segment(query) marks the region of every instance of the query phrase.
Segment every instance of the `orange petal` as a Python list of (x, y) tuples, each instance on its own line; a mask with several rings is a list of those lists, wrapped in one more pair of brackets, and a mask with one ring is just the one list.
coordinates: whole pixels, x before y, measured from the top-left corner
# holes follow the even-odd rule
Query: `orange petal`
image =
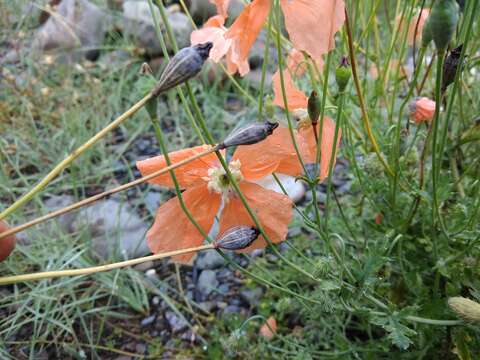
[[(13, 250), (15, 246), (15, 243), (16, 239), (14, 235), (11, 235), (4, 238), (0, 239), (0, 262), (1, 262), (7, 258)], [(0, 221), (0, 234), (10, 229), (6, 223), (2, 221)]]
[[(201, 245), (204, 239), (202, 235), (194, 225), (190, 221), (181, 208), (178, 198), (174, 197), (161, 206), (157, 211), (154, 224), (147, 233), (147, 241), (150, 248), (153, 253), (158, 253), (199, 246)], [(189, 189), (182, 193), (185, 204), (187, 208), (204, 231), (208, 233), (213, 223), (216, 214), (220, 206), (220, 195), (214, 193), (210, 193), (206, 185), (200, 185)], [(186, 263), (192, 259), (194, 253), (190, 253), (173, 257), (175, 261)]]
[[(305, 72), (307, 68), (307, 60), (301, 51), (299, 51), (296, 49), (292, 49), (289, 54), (287, 60), (287, 67), (292, 75), (297, 76), (302, 76)], [(320, 72), (323, 68), (324, 64), (323, 58), (318, 58), (315, 62), (318, 69)]]
[[(245, 182), (241, 182), (240, 187), (242, 192), (245, 196), (249, 205), (255, 213), (263, 228), (273, 243), (278, 243), (285, 240), (290, 222), (292, 217), (292, 203), (289, 197), (264, 188), (256, 184)], [(221, 213), (219, 233), (221, 234), (232, 227), (240, 225), (254, 226), (254, 223), (241, 201), (237, 196), (232, 196), (225, 205)], [(240, 252), (249, 252), (255, 249), (264, 247), (268, 244), (261, 235), (253, 244)]]
[[(286, 93), (288, 109), (291, 111), (296, 109), (303, 108), (307, 108), (308, 99), (306, 95), (296, 87), (288, 70), (283, 70), (284, 79), (285, 93)], [(280, 73), (277, 69), (277, 72), (272, 77), (274, 96), (274, 104), (282, 108), (285, 108), (285, 104), (283, 98), (281, 83)]]
[(246, 75), (250, 70), (249, 64), (247, 59), (240, 61), (238, 57), (234, 56), (234, 55), (239, 47), (239, 39), (227, 39), (232, 42), (229, 50), (226, 57), (227, 63), (227, 69), (230, 74), (234, 74), (237, 72), (242, 76)]
[(193, 31), (190, 36), (191, 44), (194, 45), (207, 42), (209, 41), (213, 43), (213, 47), (210, 51), (209, 58), (218, 63), (222, 57), (226, 55), (230, 48), (232, 42), (231, 39), (225, 39), (224, 35), (226, 30), (223, 26), (224, 22), (224, 18), (220, 14), (209, 19), (205, 24), (202, 29)]
[[(202, 157), (192, 161), (174, 170), (174, 172), (181, 187), (184, 188), (204, 183), (205, 181), (204, 177), (208, 175), (209, 168), (218, 166), (218, 161), (216, 156), (213, 152)], [(136, 162), (136, 165), (143, 177), (144, 176), (151, 174), (161, 169), (166, 167), (166, 162), (163, 155)], [(169, 153), (169, 157), (172, 164), (177, 163), (183, 160), (198, 154), (208, 149), (208, 146), (196, 146), (198, 147), (189, 148)], [(150, 183), (169, 187), (173, 187), (174, 185), (169, 172), (165, 173), (148, 181)]]
[[(428, 9), (422, 9), (420, 16), (417, 16), (413, 17), (409, 26), (407, 38), (408, 45), (413, 46), (415, 40), (418, 43), (421, 39), (424, 25), (425, 25), (427, 19), (430, 12), (430, 10)], [(417, 28), (417, 24), (418, 22), (418, 26)]]
[(301, 50), (305, 50), (313, 59), (320, 59), (322, 55), (328, 52), (334, 48), (334, 35), (340, 29), (344, 22), (345, 18), (344, 12), (345, 8), (343, 0), (280, 0), (285, 19), (285, 24), (291, 41), (296, 49)]
[(260, 330), (260, 335), (265, 338), (265, 339), (270, 340), (273, 338), (276, 333), (277, 329), (277, 324), (276, 319), (272, 316), (271, 315), (261, 327)]
[(217, 13), (225, 18), (227, 18), (228, 15), (227, 12), (230, 1), (231, 0), (210, 0), (211, 3), (215, 4), (217, 9)]
[(247, 60), (248, 54), (264, 24), (270, 9), (270, 0), (255, 0), (248, 5), (247, 5), (234, 22), (226, 34), (226, 38), (238, 39), (239, 43), (232, 54), (233, 63), (240, 64)]
[[(329, 118), (325, 116), (323, 124), (321, 145), (320, 174), (320, 181), (323, 181), (328, 175), (329, 165), (334, 147), (335, 122)], [(316, 159), (316, 142), (312, 127), (306, 127), (298, 130), (300, 135), (307, 144), (308, 150), (304, 159), (305, 163), (315, 163)], [(339, 131), (335, 151), (337, 152), (340, 144), (341, 136), (341, 128)], [(319, 134), (320, 128), (320, 122), (317, 126), (317, 134)], [(335, 156), (333, 166), (335, 165), (336, 155)]]

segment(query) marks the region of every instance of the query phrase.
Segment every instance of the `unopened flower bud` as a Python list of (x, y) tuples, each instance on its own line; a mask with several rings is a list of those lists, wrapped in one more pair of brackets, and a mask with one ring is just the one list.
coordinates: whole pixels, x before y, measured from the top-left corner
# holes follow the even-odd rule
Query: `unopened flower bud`
[(309, 98), (308, 99), (308, 104), (307, 106), (308, 114), (310, 118), (312, 124), (317, 125), (321, 110), (321, 101), (319, 97), (318, 96), (316, 91), (312, 91)]
[(432, 37), (435, 43), (437, 50), (444, 51), (448, 46), (455, 32), (459, 17), (459, 7), (455, 0), (436, 0), (428, 19), (428, 25)]
[(337, 67), (335, 75), (336, 75), (336, 81), (340, 92), (343, 92), (348, 84), (352, 74), (351, 68), (349, 64), (347, 57), (343, 57), (339, 66)]
[(461, 59), (461, 55), (463, 44), (462, 44), (450, 51), (448, 55), (445, 60), (443, 67), (442, 88), (442, 92), (445, 92), (448, 86), (454, 82), (456, 73), (459, 66), (462, 67), (463, 59)]
[(16, 240), (14, 235), (11, 235), (1, 238), (2, 233), (3, 233), (9, 230), (9, 228), (5, 222), (1, 221), (0, 222), (0, 262), (1, 262), (7, 258), (13, 250), (15, 246), (15, 242)]
[(256, 228), (248, 226), (237, 226), (229, 229), (218, 238), (215, 242), (215, 246), (218, 248), (228, 250), (239, 250), (244, 249), (251, 245), (258, 237), (260, 233)]
[(199, 44), (181, 49), (168, 63), (163, 72), (156, 86), (152, 91), (153, 96), (157, 96), (161, 93), (170, 89), (190, 79), (199, 73), (204, 63), (209, 56), (210, 51), (213, 46), (213, 42), (205, 42), (207, 43)]
[(430, 122), (433, 118), (435, 113), (436, 103), (433, 101), (425, 97), (417, 98), (412, 101), (409, 105), (410, 116), (415, 122), (415, 123), (419, 124), (423, 122)]
[(480, 304), (476, 302), (466, 298), (462, 297), (453, 297), (448, 299), (448, 303), (451, 309), (458, 315), (465, 320), (469, 322), (480, 323)]
[(278, 123), (270, 123), (268, 121), (262, 124), (260, 123), (254, 123), (246, 126), (235, 131), (224, 140), (219, 146), (220, 149), (229, 148), (227, 147), (242, 145), (249, 145), (257, 143), (263, 140), (267, 137), (272, 134), (274, 130), (278, 127)]

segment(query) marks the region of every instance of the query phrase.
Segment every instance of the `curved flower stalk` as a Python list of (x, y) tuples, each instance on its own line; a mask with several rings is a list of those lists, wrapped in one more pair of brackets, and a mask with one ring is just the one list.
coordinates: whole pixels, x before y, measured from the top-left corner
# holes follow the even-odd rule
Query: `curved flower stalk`
[[(174, 172), (181, 187), (186, 190), (182, 193), (183, 200), (196, 221), (207, 234), (211, 228), (215, 217), (220, 210), (219, 230), (220, 234), (235, 226), (253, 226), (254, 223), (232, 186), (216, 155), (209, 154), (188, 164)], [(264, 188), (254, 182), (276, 172), (282, 162), (285, 152), (270, 151), (262, 153), (258, 152), (253, 157), (244, 149), (257, 148), (267, 140), (257, 145), (238, 147), (229, 163), (229, 168), (250, 206), (255, 212), (265, 232), (274, 244), (285, 240), (292, 215), (292, 202), (289, 197)], [(152, 252), (156, 253), (201, 245), (204, 240), (203, 236), (182, 211), (178, 198), (174, 197), (158, 209), (154, 224), (147, 234), (147, 241)], [(138, 170), (145, 176), (166, 166), (165, 156), (158, 156), (137, 162)], [(204, 150), (204, 145), (177, 151), (168, 154), (171, 161), (176, 162)], [(169, 187), (173, 186), (171, 177), (166, 174), (149, 181), (153, 184)], [(254, 242), (243, 251), (249, 251), (268, 245), (263, 236), (259, 236)], [(174, 257), (175, 261), (188, 262), (193, 258), (191, 253)], [(282, 145), (278, 142), (274, 148), (280, 151)], [(293, 170), (294, 164), (290, 164), (289, 170)]]
[[(248, 4), (229, 28), (223, 26), (227, 13), (228, 1), (215, 1), (219, 14), (209, 19), (202, 29), (192, 32), (191, 39), (192, 45), (210, 40), (214, 45), (210, 58), (218, 63), (225, 55), (229, 72), (234, 73), (238, 71), (242, 76), (248, 73), (248, 55), (266, 21), (272, 4), (272, 0), (255, 0)], [(298, 52), (305, 51), (314, 61), (322, 61), (322, 56), (334, 48), (334, 36), (344, 23), (345, 17), (344, 11), (345, 7), (343, 0), (280, 0), (285, 22), (285, 26), (293, 46)]]

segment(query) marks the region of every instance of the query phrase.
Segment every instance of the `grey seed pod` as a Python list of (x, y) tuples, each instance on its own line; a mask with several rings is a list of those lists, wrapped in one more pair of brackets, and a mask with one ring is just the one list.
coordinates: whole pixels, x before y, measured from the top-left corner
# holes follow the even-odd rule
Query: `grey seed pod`
[(169, 62), (162, 73), (158, 82), (154, 89), (152, 91), (152, 96), (157, 96), (161, 93), (170, 89), (188, 80), (198, 74), (209, 55), (210, 50), (214, 46), (210, 41), (205, 43), (181, 49)]
[(248, 226), (237, 226), (229, 229), (220, 236), (215, 242), (215, 246), (218, 248), (228, 250), (238, 250), (246, 248), (254, 242), (258, 237), (260, 233), (256, 228)]
[(463, 44), (462, 44), (450, 51), (448, 55), (445, 60), (443, 67), (442, 88), (441, 87), (442, 92), (445, 92), (448, 86), (454, 82), (457, 71), (457, 69), (463, 65), (463, 59), (461, 59), (461, 55)]
[(231, 134), (219, 145), (220, 149), (224, 149), (228, 147), (240, 145), (249, 145), (257, 143), (263, 140), (273, 133), (274, 130), (278, 127), (278, 123), (270, 123), (268, 121), (262, 124), (258, 123), (254, 123), (246, 126), (235, 131)]

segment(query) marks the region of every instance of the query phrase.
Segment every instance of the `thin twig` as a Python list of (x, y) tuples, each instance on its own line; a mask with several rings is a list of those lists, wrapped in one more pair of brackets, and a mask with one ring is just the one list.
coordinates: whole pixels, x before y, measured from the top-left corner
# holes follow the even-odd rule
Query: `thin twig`
[(0, 234), (0, 240), (6, 237), (17, 233), (38, 224), (48, 220), (65, 214), (69, 212), (90, 204), (115, 193), (125, 190), (146, 182), (152, 179), (190, 162), (213, 152), (217, 150), (218, 146), (215, 146), (193, 156), (173, 164), (146, 176), (128, 183), (106, 191), (75, 203), (61, 209), (54, 211), (23, 224), (12, 228)]
[(213, 249), (217, 246), (213, 243), (208, 244), (196, 247), (177, 250), (158, 254), (128, 260), (114, 263), (86, 268), (54, 271), (41, 272), (3, 277), (0, 277), (0, 285), (37, 280), (70, 276), (76, 276), (108, 271), (115, 269), (122, 268), (135, 265), (149, 261), (195, 252), (212, 249)]

